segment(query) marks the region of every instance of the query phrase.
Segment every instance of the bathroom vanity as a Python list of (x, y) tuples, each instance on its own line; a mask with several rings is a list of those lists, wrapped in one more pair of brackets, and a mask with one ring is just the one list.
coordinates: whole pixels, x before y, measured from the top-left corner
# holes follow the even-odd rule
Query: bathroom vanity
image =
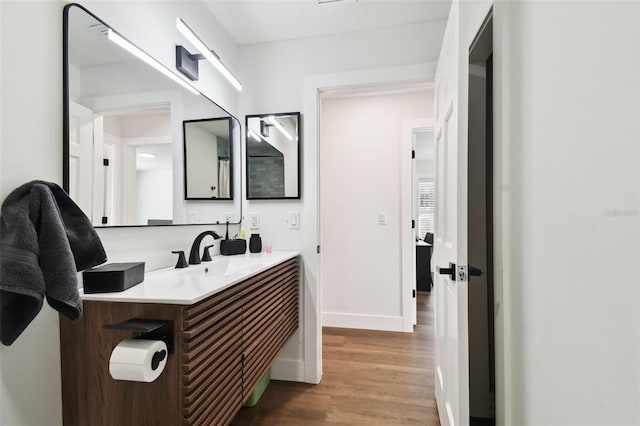
[[(121, 293), (83, 295), (84, 311), (82, 318), (75, 323), (60, 317), (63, 411), (64, 425), (223, 425), (230, 422), (298, 327), (299, 315), (299, 261), (297, 252), (273, 252), (228, 257), (218, 256), (211, 262), (179, 270), (169, 269), (146, 274), (144, 282)], [(170, 321), (174, 328), (172, 346), (164, 372), (151, 383), (113, 380), (109, 372), (109, 358), (114, 347), (121, 341), (132, 337), (131, 331), (107, 329), (103, 326), (119, 323), (131, 319), (148, 319)]]

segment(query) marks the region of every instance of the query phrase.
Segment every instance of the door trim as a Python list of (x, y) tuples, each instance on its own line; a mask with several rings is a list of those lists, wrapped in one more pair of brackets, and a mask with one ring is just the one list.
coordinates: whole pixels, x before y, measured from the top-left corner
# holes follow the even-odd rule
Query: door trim
[(304, 104), (303, 108), (304, 116), (303, 136), (305, 145), (303, 151), (303, 164), (305, 169), (304, 188), (305, 194), (315, 194), (315, 196), (306, 196), (303, 212), (309, 225), (303, 231), (301, 252), (303, 259), (304, 290), (302, 302), (304, 306), (303, 313), (304, 334), (302, 340), (304, 359), (304, 381), (310, 383), (318, 383), (322, 375), (322, 326), (321, 322), (322, 308), (322, 280), (320, 272), (321, 255), (317, 254), (317, 246), (322, 245), (320, 215), (319, 167), (320, 163), (319, 150), (320, 96), (323, 91), (357, 87), (406, 83), (430, 82), (434, 79), (437, 62), (430, 62), (421, 64), (336, 73), (306, 76), (304, 80)]
[(415, 120), (402, 120), (402, 134), (400, 147), (401, 175), (400, 179), (401, 207), (401, 227), (402, 232), (401, 241), (401, 271), (402, 283), (401, 287), (402, 307), (402, 332), (413, 332), (414, 318), (414, 313), (416, 309), (416, 300), (411, 292), (416, 288), (416, 266), (414, 233), (410, 226), (412, 219), (417, 224), (417, 218), (413, 217), (412, 171), (411, 162), (413, 161), (411, 157), (413, 133), (417, 131), (434, 131), (434, 119), (417, 119)]

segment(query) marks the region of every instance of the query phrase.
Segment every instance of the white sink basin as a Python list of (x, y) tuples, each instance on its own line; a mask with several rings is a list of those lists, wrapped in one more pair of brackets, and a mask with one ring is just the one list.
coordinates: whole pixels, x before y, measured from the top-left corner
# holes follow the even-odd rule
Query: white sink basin
[(200, 264), (178, 269), (168, 268), (147, 273), (143, 282), (123, 292), (81, 295), (84, 300), (147, 303), (193, 304), (248, 278), (279, 264), (298, 255), (298, 252), (275, 252), (268, 254), (264, 253), (229, 256), (215, 256), (211, 262), (204, 262)]
[(215, 286), (226, 281), (230, 277), (238, 275), (243, 275), (259, 269), (265, 264), (265, 259), (261, 258), (240, 258), (224, 256), (215, 256), (214, 260), (196, 265), (189, 265), (189, 267), (177, 269), (169, 268), (157, 271), (151, 272), (145, 276), (144, 283), (151, 286), (171, 286), (198, 285)]

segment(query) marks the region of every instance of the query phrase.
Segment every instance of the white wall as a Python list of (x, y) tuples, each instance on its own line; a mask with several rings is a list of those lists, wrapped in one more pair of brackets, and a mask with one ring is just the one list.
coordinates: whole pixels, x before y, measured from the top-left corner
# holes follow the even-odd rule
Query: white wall
[(381, 30), (269, 43), (241, 46), (239, 50), (239, 61), (245, 88), (240, 99), (242, 112), (249, 114), (256, 113), (301, 111), (303, 99), (301, 92), (305, 76), (340, 73), (349, 71), (373, 69), (432, 62), (437, 60), (445, 25), (445, 21), (428, 22)]
[[(15, 187), (31, 179), (42, 179), (62, 183), (62, 9), (65, 3), (60, 1), (4, 1), (0, 2), (1, 99), (0, 136), (0, 198), (4, 199)], [(60, 364), (57, 314), (46, 305), (41, 313), (12, 346), (0, 348), (0, 424), (8, 426), (51, 426), (61, 424)], [(85, 3), (89, 9), (169, 67), (173, 69), (175, 43), (182, 40), (175, 29), (175, 17), (182, 16), (220, 53), (226, 63), (235, 70), (237, 48), (204, 5), (196, 2), (148, 2), (126, 1), (118, 2), (97, 1)], [(129, 261), (133, 258), (147, 262), (148, 271), (175, 264), (171, 250), (188, 248), (195, 235), (206, 227), (164, 227), (144, 229), (136, 228), (99, 230), (110, 261)], [(196, 86), (237, 116), (237, 92), (212, 70), (203, 69)]]
[(159, 187), (166, 188), (171, 186), (173, 181), (173, 174), (171, 169), (159, 169), (155, 170), (139, 170), (137, 173), (137, 180), (136, 184), (137, 188), (138, 202), (137, 216), (136, 223), (141, 224), (146, 224), (149, 219), (172, 219), (172, 209), (173, 203), (172, 194), (168, 192), (158, 191)]
[(503, 207), (503, 231), (504, 287), (508, 328), (505, 364), (507, 389), (504, 424), (526, 425), (640, 425), (640, 143), (640, 4), (636, 2), (584, 2), (518, 2), (495, 5), (498, 24), (496, 59), (498, 90), (497, 153), (502, 169), (499, 185)]
[(435, 176), (435, 150), (433, 132), (431, 131), (423, 131), (415, 133), (416, 169), (416, 178), (433, 179)]
[[(415, 92), (380, 95), (324, 98), (321, 105), (320, 146), (320, 199), (323, 255), (321, 268), (323, 280), (322, 299), (323, 326), (377, 329), (402, 331), (401, 283), (402, 277), (400, 253), (403, 224), (401, 220), (401, 142), (403, 121), (421, 119), (427, 121), (433, 120), (433, 93), (430, 89)], [(378, 213), (386, 214), (387, 225), (378, 225)], [(410, 225), (405, 222), (404, 230)]]

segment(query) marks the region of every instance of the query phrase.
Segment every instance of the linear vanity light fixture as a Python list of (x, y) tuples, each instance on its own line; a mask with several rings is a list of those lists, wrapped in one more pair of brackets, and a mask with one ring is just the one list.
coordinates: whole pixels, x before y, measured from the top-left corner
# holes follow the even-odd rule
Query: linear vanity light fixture
[(139, 58), (148, 64), (188, 90), (195, 95), (199, 95), (201, 93), (184, 80), (147, 54), (111, 29), (107, 29), (107, 35), (108, 39), (121, 47)]
[(248, 136), (257, 141), (258, 142), (264, 141), (268, 143), (268, 142), (263, 136), (258, 134), (254, 131), (250, 129), (248, 131)]
[(281, 124), (277, 121), (276, 120), (274, 116), (270, 116), (265, 119), (268, 123), (269, 124), (277, 128), (288, 140), (292, 141), (294, 139), (293, 138)]
[(182, 46), (176, 46), (176, 68), (192, 80), (198, 80), (198, 60), (202, 59), (206, 59), (235, 87), (238, 91), (242, 91), (242, 84), (221, 61), (219, 56), (213, 51), (209, 49), (206, 45), (181, 18), (177, 18), (176, 27), (185, 37), (200, 53), (200, 55), (192, 55)]
[(137, 154), (139, 157), (149, 159), (153, 159), (157, 157), (157, 154), (150, 152), (141, 152)]

